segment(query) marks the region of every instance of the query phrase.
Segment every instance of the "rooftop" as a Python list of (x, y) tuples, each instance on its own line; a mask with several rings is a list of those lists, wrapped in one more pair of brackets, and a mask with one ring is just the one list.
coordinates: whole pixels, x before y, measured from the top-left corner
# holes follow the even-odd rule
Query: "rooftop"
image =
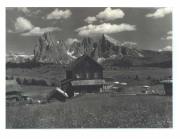
[(95, 64), (102, 69), (103, 69), (103, 67), (93, 59), (87, 55), (84, 55), (78, 58), (67, 66), (66, 70), (70, 70), (70, 71), (74, 69), (77, 65), (84, 61), (89, 60), (93, 62)]

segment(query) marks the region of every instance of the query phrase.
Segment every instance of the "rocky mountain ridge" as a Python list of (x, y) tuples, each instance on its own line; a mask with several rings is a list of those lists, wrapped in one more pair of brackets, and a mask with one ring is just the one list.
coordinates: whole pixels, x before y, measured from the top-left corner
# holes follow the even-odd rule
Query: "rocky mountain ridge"
[(96, 60), (101, 59), (106, 59), (116, 57), (124, 57), (122, 56), (128, 55), (138, 57), (143, 57), (143, 55), (140, 50), (139, 50), (135, 47), (122, 46), (120, 42), (114, 39), (107, 35), (102, 35), (102, 36), (98, 41), (94, 41), (93, 39), (89, 37), (81, 39), (83, 40), (78, 42), (76, 41), (71, 44), (72, 45), (67, 46), (63, 40), (57, 41), (55, 41), (50, 33), (44, 33), (39, 39), (34, 50), (34, 59), (36, 62), (53, 63), (59, 63), (63, 64), (63, 63), (67, 64), (71, 62), (74, 59), (85, 54), (88, 55)]
[(116, 66), (117, 65), (123, 61), (128, 61), (128, 63), (136, 63), (132, 65), (138, 65), (157, 62), (170, 61), (172, 60), (172, 52), (160, 52), (148, 50), (142, 50), (133, 45), (129, 45), (128, 43), (122, 43), (119, 41), (107, 35), (103, 34), (99, 39), (95, 40), (89, 37), (84, 38), (80, 41), (75, 41), (72, 43), (68, 45), (65, 41), (61, 40), (56, 40), (51, 33), (46, 33), (41, 36), (38, 39), (34, 49), (34, 56), (31, 56), (31, 58), (21, 57), (19, 61), (16, 57), (18, 56), (7, 56), (6, 61), (14, 62), (18, 61), (17, 63), (21, 62), (25, 62), (31, 60), (34, 62), (38, 63), (49, 63), (64, 64), (68, 64), (77, 58), (85, 54), (88, 55), (100, 63), (104, 63), (110, 65), (111, 66), (114, 62)]

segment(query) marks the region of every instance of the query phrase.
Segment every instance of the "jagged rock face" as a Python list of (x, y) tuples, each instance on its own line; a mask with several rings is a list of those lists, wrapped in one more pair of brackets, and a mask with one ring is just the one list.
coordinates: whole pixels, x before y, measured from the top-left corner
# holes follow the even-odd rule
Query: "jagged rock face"
[(34, 59), (36, 62), (51, 63), (58, 63), (65, 64), (69, 63), (72, 59), (67, 53), (67, 49), (65, 45), (64, 41), (55, 41), (50, 33), (44, 33), (39, 39), (34, 50)]
[(38, 62), (49, 63), (58, 63), (67, 64), (73, 60), (85, 54), (88, 55), (98, 61), (100, 59), (107, 59), (120, 58), (124, 56), (133, 56), (138, 57), (143, 56), (139, 50), (133, 47), (126, 46), (122, 46), (120, 42), (112, 38), (107, 35), (103, 35), (98, 41), (94, 41), (93, 39), (88, 37), (83, 39), (82, 41), (77, 41), (73, 42), (70, 46), (66, 46), (66, 44), (62, 41), (57, 41), (56, 42), (51, 33), (44, 33), (39, 39), (34, 50), (34, 60)]
[(101, 39), (99, 41), (99, 45), (98, 50), (99, 48), (98, 52), (99, 51), (98, 53), (99, 57), (102, 57), (107, 58), (112, 56), (110, 55), (117, 55), (121, 54), (119, 51), (120, 47), (120, 43), (116, 40), (112, 38), (107, 35), (103, 35)]
[(143, 55), (142, 55), (140, 50), (139, 50), (135, 47), (130, 46), (126, 45), (127, 46), (122, 46), (122, 44), (118, 41), (112, 38), (107, 35), (103, 35), (101, 39), (99, 41), (99, 57), (110, 58), (117, 56), (119, 57), (128, 56), (143, 57)]
[(133, 47), (129, 46), (131, 47), (125, 46), (121, 46), (121, 53), (123, 56), (127, 56), (140, 57), (144, 57), (144, 55), (143, 55), (141, 50), (140, 50), (135, 47)]
[(90, 56), (91, 56), (91, 54), (95, 48), (93, 47), (95, 47), (95, 43), (92, 39), (88, 37), (89, 38), (84, 38), (82, 41), (82, 46), (84, 50), (84, 54), (86, 54)]
[(68, 53), (69, 52), (70, 53), (72, 57), (77, 58), (81, 56), (82, 54), (83, 56), (83, 50), (81, 46), (81, 43), (79, 42), (75, 42), (70, 46), (69, 47)]
[(73, 53), (72, 54), (72, 56), (76, 57), (76, 58), (85, 54), (88, 55), (92, 57), (94, 57), (94, 56), (93, 54), (95, 49), (97, 45), (96, 46), (96, 42), (92, 41), (94, 40), (92, 39), (88, 37), (89, 38), (85, 38), (80, 42), (75, 42), (70, 46), (69, 47), (69, 52)]

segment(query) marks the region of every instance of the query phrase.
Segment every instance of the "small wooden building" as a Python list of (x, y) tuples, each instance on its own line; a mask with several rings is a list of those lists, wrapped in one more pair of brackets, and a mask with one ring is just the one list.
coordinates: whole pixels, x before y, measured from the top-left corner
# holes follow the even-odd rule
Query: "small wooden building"
[(105, 82), (103, 78), (103, 67), (90, 57), (87, 55), (83, 55), (70, 64), (66, 69), (66, 79), (61, 81), (61, 86), (63, 90), (67, 92), (69, 96), (74, 96), (74, 92), (84, 93), (99, 92), (103, 87), (103, 85)]
[(165, 95), (170, 96), (172, 96), (172, 90), (173, 92), (172, 87), (172, 80), (164, 80), (160, 82), (164, 85)]
[(15, 100), (16, 101), (20, 99), (21, 97), (22, 99), (22, 90), (20, 86), (16, 81), (17, 80), (6, 80), (6, 100), (12, 100), (10, 101)]

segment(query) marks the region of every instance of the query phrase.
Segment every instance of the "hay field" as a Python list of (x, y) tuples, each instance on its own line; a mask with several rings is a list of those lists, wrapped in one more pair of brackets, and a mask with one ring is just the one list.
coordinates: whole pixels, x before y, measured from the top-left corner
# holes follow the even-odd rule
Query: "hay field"
[[(149, 128), (172, 127), (172, 97), (166, 96), (150, 96), (136, 95), (138, 96), (130, 95), (113, 95), (109, 93), (105, 94), (86, 94), (72, 99), (68, 99), (65, 103), (56, 101), (46, 104), (16, 105), (6, 106), (6, 127), (9, 128), (118, 128), (142, 128), (144, 127)], [(158, 80), (165, 79), (172, 75), (172, 68), (141, 68), (133, 67), (135, 68), (116, 70), (104, 70), (104, 77), (113, 78), (121, 82), (127, 82), (128, 86), (121, 92), (118, 94), (135, 94), (141, 92), (141, 86), (150, 84), (154, 80)], [(44, 66), (40, 67), (31, 69), (19, 69), (21, 68), (7, 69), (6, 73), (8, 76), (21, 77), (28, 77), (59, 81), (63, 79), (65, 74), (64, 69), (60, 67), (54, 66)], [(40, 98), (45, 97), (47, 93), (55, 87), (35, 86), (22, 86), (23, 91), (25, 94), (34, 98)], [(155, 91), (160, 93), (164, 91), (162, 85), (153, 85), (152, 87)], [(134, 79), (137, 74), (140, 80)], [(150, 76), (150, 79), (147, 78)]]
[(164, 96), (128, 96), (122, 95), (116, 96), (109, 94), (86, 94), (76, 98), (70, 99), (63, 103), (63, 102), (56, 101), (51, 103), (45, 104), (20, 105), (18, 106), (8, 106), (6, 109), (6, 127), (9, 128), (159, 128), (163, 128), (172, 127), (172, 97)]

